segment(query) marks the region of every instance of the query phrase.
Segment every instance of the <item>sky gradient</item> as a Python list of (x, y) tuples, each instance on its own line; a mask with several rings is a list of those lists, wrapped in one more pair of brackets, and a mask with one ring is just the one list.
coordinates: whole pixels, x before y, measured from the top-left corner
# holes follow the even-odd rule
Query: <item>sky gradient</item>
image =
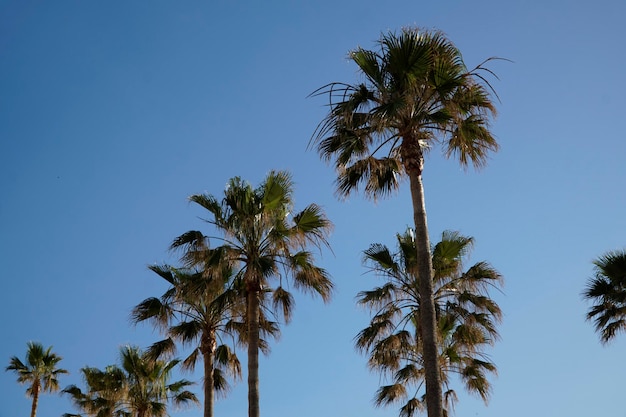
[[(2, 267), (0, 364), (4, 368), (13, 354), (23, 358), (28, 340), (52, 345), (71, 374), (61, 378), (61, 386), (81, 384), (79, 368), (115, 363), (120, 345), (147, 346), (161, 337), (147, 325), (130, 325), (129, 310), (148, 296), (160, 296), (165, 287), (146, 265), (177, 260), (167, 249), (173, 238), (190, 229), (207, 230), (202, 211), (186, 202), (188, 195), (205, 192), (220, 196), (228, 179), (237, 175), (257, 185), (270, 169), (289, 169), (296, 183), (296, 209), (313, 202), (322, 205), (335, 226), (328, 250), (317, 258), (333, 277), (337, 292), (329, 305), (299, 294), (294, 317), (260, 365), (261, 414), (267, 417), (360, 416), (397, 416), (396, 408), (375, 409), (371, 401), (381, 379), (366, 369), (366, 358), (354, 351), (353, 337), (368, 323), (369, 313), (355, 306), (355, 295), (380, 282), (361, 265), (362, 251), (375, 242), (393, 246), (395, 234), (411, 224), (411, 203), (406, 185), (396, 196), (374, 203), (357, 194), (342, 202), (334, 196), (334, 172), (306, 145), (325, 114), (325, 98), (306, 96), (329, 81), (357, 82), (356, 67), (346, 57), (354, 47), (374, 48), (380, 33), (408, 26), (442, 29), (458, 47), (470, 68), (493, 56), (509, 59), (488, 64), (500, 79), (491, 81), (500, 99), (493, 130), (502, 148), (480, 172), (465, 171), (435, 148), (427, 157), (424, 178), (431, 242), (448, 228), (476, 238), (472, 262), (487, 260), (505, 276), (504, 292), (492, 294), (503, 310), (502, 339), (489, 353), (499, 370), (488, 407), (479, 399), (461, 394), (455, 415), (493, 417), (625, 415), (621, 402), (626, 334), (604, 347), (584, 317), (588, 306), (579, 296), (592, 272), (592, 260), (606, 251), (626, 247), (624, 104), (624, 51), (626, 3), (615, 1), (577, 2), (422, 1), (300, 1), (250, 2), (223, 1), (151, 2), (23, 1), (0, 0), (0, 253)], [(26, 415), (31, 405), (12, 373), (0, 372), (0, 417)], [(216, 404), (215, 416), (246, 415), (246, 380)], [(67, 397), (42, 395), (38, 415), (52, 417), (74, 411)], [(201, 416), (201, 408), (171, 414), (192, 417)], [(200, 373), (185, 376), (200, 383)]]

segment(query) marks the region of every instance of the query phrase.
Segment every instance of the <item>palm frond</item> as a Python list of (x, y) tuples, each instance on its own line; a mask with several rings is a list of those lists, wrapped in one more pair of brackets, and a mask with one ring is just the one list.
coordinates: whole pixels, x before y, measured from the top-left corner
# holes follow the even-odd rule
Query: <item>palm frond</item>
[(274, 311), (280, 311), (286, 323), (290, 321), (294, 304), (294, 299), (292, 295), (282, 287), (276, 287), (272, 293), (272, 306)]
[(401, 407), (399, 415), (401, 417), (412, 417), (418, 412), (423, 412), (426, 408), (425, 401), (421, 400), (416, 397), (410, 399)]
[(587, 313), (587, 319), (593, 322), (595, 329), (599, 334), (601, 342), (605, 344), (613, 340), (618, 333), (626, 331), (626, 250), (608, 251), (593, 261), (594, 269), (594, 277), (589, 279), (586, 287), (582, 294), (583, 298), (594, 303)]
[(381, 406), (390, 404), (398, 402), (404, 400), (407, 396), (405, 387), (401, 384), (393, 384), (389, 385), (381, 386), (377, 392), (375, 397), (374, 402), (376, 406)]
[(175, 354), (176, 350), (176, 344), (172, 338), (168, 338), (156, 342), (151, 345), (146, 352), (146, 356), (148, 360), (155, 361), (161, 358), (171, 358)]
[(174, 312), (167, 305), (162, 303), (158, 298), (152, 297), (146, 299), (131, 310), (131, 322), (136, 324), (143, 321), (150, 320), (158, 329), (166, 329)]

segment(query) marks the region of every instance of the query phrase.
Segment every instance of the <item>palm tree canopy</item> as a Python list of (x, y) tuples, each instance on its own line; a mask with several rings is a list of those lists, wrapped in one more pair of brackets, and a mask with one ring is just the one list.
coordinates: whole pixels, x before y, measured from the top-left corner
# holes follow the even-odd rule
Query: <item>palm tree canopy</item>
[(423, 154), (437, 142), (441, 144), (445, 157), (456, 157), (462, 165), (480, 167), (486, 163), (488, 152), (498, 150), (498, 144), (489, 129), (490, 119), (497, 113), (491, 98), (492, 89), (484, 75), (494, 75), (485, 65), (491, 58), (470, 70), (465, 66), (461, 53), (442, 32), (424, 30), (417, 28), (405, 28), (398, 33), (392, 32), (381, 35), (377, 51), (358, 48), (350, 52), (349, 57), (358, 67), (363, 82), (352, 84), (335, 82), (318, 89), (312, 95), (328, 95), (330, 111), (318, 126), (311, 140), (324, 160), (334, 159), (337, 175), (337, 191), (340, 196), (346, 196), (363, 184), (365, 194), (370, 197), (385, 195), (398, 188), (400, 179), (411, 169), (421, 173)]
[(194, 384), (186, 380), (170, 382), (171, 371), (180, 362), (176, 359), (166, 361), (160, 360), (153, 360), (138, 348), (127, 346), (122, 349), (120, 355), (121, 367), (125, 372), (128, 383), (128, 407), (133, 410), (147, 410), (146, 417), (151, 416), (157, 417), (166, 415), (166, 404), (168, 400), (177, 406), (193, 403), (198, 403), (197, 397), (185, 388)]
[[(217, 342), (222, 345), (222, 336), (233, 336), (231, 320), (241, 319), (243, 307), (230, 297), (227, 292), (232, 273), (229, 268), (216, 270), (209, 267), (202, 269), (177, 268), (167, 265), (153, 265), (148, 268), (167, 281), (171, 285), (160, 298), (150, 297), (138, 304), (131, 312), (131, 319), (134, 323), (149, 321), (167, 335), (166, 339), (153, 344), (148, 351), (149, 356), (156, 359), (164, 355), (173, 355), (176, 351), (176, 341), (183, 345), (195, 347), (182, 363), (184, 369), (193, 370), (203, 348), (210, 348), (202, 344)], [(225, 370), (235, 377), (240, 377), (240, 366), (236, 356), (232, 351), (229, 357), (232, 361)]]
[[(499, 288), (503, 277), (487, 262), (479, 262), (465, 269), (463, 263), (471, 249), (473, 239), (455, 232), (445, 231), (440, 242), (432, 248), (434, 295), (438, 328), (438, 346), (442, 384), (444, 388), (444, 399), (448, 411), (456, 400), (456, 394), (451, 387), (450, 374), (456, 373), (469, 393), (477, 394), (486, 402), (491, 388), (486, 373), (495, 373), (496, 369), (483, 352), (485, 347), (493, 344), (498, 338), (496, 324), (502, 319), (500, 307), (488, 295), (488, 288)], [(411, 230), (397, 237), (398, 251), (392, 252), (383, 244), (373, 244), (364, 253), (364, 260), (372, 269), (387, 280), (383, 285), (372, 290), (359, 292), (358, 303), (371, 309), (374, 313), (369, 326), (360, 332), (356, 338), (357, 349), (369, 354), (368, 367), (391, 377), (393, 383), (380, 387), (374, 401), (378, 406), (401, 402), (400, 416), (412, 416), (415, 412), (425, 410), (425, 398), (417, 395), (424, 381), (423, 357), (420, 325), (421, 301), (416, 274), (417, 269), (415, 244)]]
[[(84, 393), (77, 385), (71, 385), (65, 388), (62, 393), (70, 395), (72, 401), (77, 408), (89, 416), (100, 417), (126, 417), (132, 414), (121, 407), (121, 405), (127, 395), (127, 380), (123, 370), (116, 366), (108, 366), (103, 370), (91, 367), (85, 367), (80, 370), (88, 390)], [(65, 413), (62, 417), (80, 417), (80, 414), (75, 414)]]
[[(183, 249), (183, 259), (189, 267), (219, 259), (233, 265), (235, 271), (232, 285), (248, 291), (266, 290), (271, 288), (271, 302), (286, 321), (290, 321), (293, 305), (293, 298), (287, 289), (285, 278), (291, 277), (294, 288), (320, 295), (324, 301), (329, 301), (333, 285), (325, 269), (315, 266), (313, 254), (307, 249), (307, 245), (328, 245), (326, 238), (332, 226), (321, 208), (315, 204), (308, 205), (301, 211), (294, 213), (293, 184), (290, 174), (284, 171), (271, 171), (259, 187), (255, 188), (237, 176), (228, 182), (222, 201), (209, 194), (192, 195), (189, 199), (208, 211), (211, 217), (205, 220), (222, 236), (205, 236), (201, 231), (190, 231), (177, 238), (172, 244), (172, 249)], [(272, 288), (269, 281), (277, 278), (278, 284)]]
[(588, 312), (587, 319), (593, 321), (595, 329), (599, 333), (602, 343), (608, 343), (620, 332), (626, 331), (626, 249), (608, 252), (593, 261), (595, 274), (587, 281), (587, 286), (582, 295), (586, 299), (594, 303)]
[(67, 374), (68, 370), (57, 368), (58, 364), (63, 358), (52, 352), (52, 346), (45, 349), (42, 344), (35, 342), (28, 342), (25, 363), (15, 356), (10, 359), (10, 364), (6, 367), (6, 371), (14, 371), (17, 375), (17, 379), (20, 384), (29, 384), (26, 394), (32, 397), (35, 394), (33, 388), (37, 387), (41, 388), (44, 392), (54, 392), (59, 390), (58, 376), (61, 374)]

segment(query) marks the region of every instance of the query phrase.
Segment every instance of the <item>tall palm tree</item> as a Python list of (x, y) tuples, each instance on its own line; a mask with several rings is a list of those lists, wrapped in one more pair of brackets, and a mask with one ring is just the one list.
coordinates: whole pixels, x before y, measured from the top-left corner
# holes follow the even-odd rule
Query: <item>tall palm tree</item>
[(237, 306), (223, 299), (233, 271), (229, 268), (218, 267), (212, 268), (209, 264), (201, 270), (189, 270), (157, 265), (148, 267), (171, 285), (160, 298), (148, 298), (135, 307), (131, 313), (132, 321), (136, 323), (147, 320), (166, 334), (167, 338), (152, 345), (149, 351), (156, 358), (165, 354), (174, 354), (177, 343), (194, 346), (191, 354), (181, 363), (184, 369), (193, 370), (199, 358), (202, 358), (204, 366), (204, 417), (213, 417), (214, 393), (226, 392), (229, 387), (226, 377), (228, 375), (237, 378), (241, 375), (240, 363), (236, 355), (221, 338), (232, 335), (232, 321), (238, 315)]
[[(359, 293), (357, 301), (375, 312), (369, 326), (360, 332), (356, 339), (356, 348), (369, 354), (368, 367), (391, 377), (393, 383), (380, 387), (374, 402), (379, 405), (401, 402), (400, 416), (409, 417), (425, 409), (424, 398), (420, 393), (424, 378), (424, 350), (421, 321), (423, 299), (416, 277), (417, 271), (416, 244), (411, 231), (397, 236), (398, 252), (392, 253), (385, 245), (375, 244), (365, 251), (365, 260), (373, 270), (386, 279), (385, 284), (372, 290)], [(501, 318), (500, 308), (487, 294), (488, 287), (497, 287), (502, 279), (499, 273), (486, 262), (480, 262), (463, 271), (463, 259), (472, 247), (473, 239), (454, 232), (444, 232), (441, 241), (433, 248), (432, 262), (434, 270), (433, 286), (437, 326), (437, 341), (440, 374), (444, 401), (443, 413), (447, 416), (457, 398), (454, 390), (450, 386), (452, 373), (457, 374), (467, 390), (478, 395), (486, 402), (490, 391), (490, 384), (487, 378), (487, 372), (496, 373), (496, 368), (483, 353), (484, 347), (491, 345), (499, 336), (495, 325)]]
[[(169, 402), (176, 406), (190, 405), (198, 402), (196, 395), (185, 388), (193, 384), (185, 379), (170, 383), (171, 371), (180, 362), (176, 360), (154, 360), (145, 352), (136, 347), (126, 346), (120, 350), (120, 366), (115, 365), (109, 366), (103, 371), (93, 368), (82, 368), (82, 372), (88, 389), (84, 392), (74, 385), (68, 387), (62, 391), (69, 394), (76, 407), (90, 417), (162, 417), (167, 416), (167, 406)], [(64, 414), (64, 417), (81, 417), (81, 414)]]
[(600, 335), (601, 343), (608, 343), (621, 331), (626, 331), (626, 249), (607, 252), (593, 262), (595, 266), (595, 276), (588, 280), (587, 287), (583, 293), (584, 298), (594, 303), (587, 315), (587, 320), (593, 320), (596, 330)]
[(408, 177), (412, 199), (420, 291), (423, 295), (421, 320), (426, 378), (426, 394), (429, 417), (442, 417), (442, 396), (436, 335), (435, 306), (432, 297), (432, 269), (422, 177), (425, 153), (438, 142), (442, 144), (446, 157), (455, 156), (464, 167), (471, 163), (476, 167), (484, 166), (489, 151), (496, 151), (499, 147), (489, 129), (489, 120), (496, 112), (490, 97), (490, 87), (481, 73), (492, 73), (481, 65), (472, 70), (468, 70), (458, 49), (440, 32), (409, 28), (397, 33), (382, 34), (378, 50), (355, 49), (349, 56), (357, 65), (364, 80), (358, 84), (332, 83), (317, 90), (314, 95), (328, 94), (330, 101), (330, 112), (318, 126), (311, 140), (324, 160), (334, 159), (337, 175), (336, 185), (338, 194), (345, 197), (363, 185), (366, 196), (373, 198), (384, 196), (397, 189), (402, 178)]
[(189, 200), (208, 210), (210, 218), (206, 221), (214, 227), (215, 236), (206, 236), (198, 231), (191, 231), (181, 235), (171, 247), (184, 249), (190, 265), (198, 262), (197, 254), (204, 254), (203, 247), (211, 247), (222, 252), (225, 260), (236, 268), (232, 285), (246, 299), (246, 334), (248, 361), (248, 397), (249, 417), (259, 417), (259, 393), (258, 356), (261, 345), (260, 333), (263, 308), (269, 308), (283, 316), (285, 322), (289, 322), (294, 304), (293, 297), (286, 287), (289, 277), (294, 288), (299, 289), (321, 296), (324, 301), (329, 301), (333, 286), (325, 270), (315, 265), (313, 254), (307, 250), (308, 245), (327, 244), (326, 237), (332, 225), (318, 205), (310, 204), (298, 213), (293, 213), (293, 182), (290, 175), (283, 171), (271, 171), (256, 189), (236, 176), (230, 180), (221, 200), (209, 194), (193, 195)]
[(42, 344), (35, 342), (28, 342), (25, 363), (15, 356), (11, 357), (9, 366), (6, 367), (6, 371), (14, 371), (17, 375), (17, 381), (21, 384), (28, 384), (26, 394), (32, 398), (31, 417), (35, 417), (38, 408), (39, 396), (41, 392), (55, 392), (59, 390), (58, 376), (62, 374), (67, 374), (69, 371), (56, 367), (63, 358), (52, 352), (52, 345), (45, 350)]

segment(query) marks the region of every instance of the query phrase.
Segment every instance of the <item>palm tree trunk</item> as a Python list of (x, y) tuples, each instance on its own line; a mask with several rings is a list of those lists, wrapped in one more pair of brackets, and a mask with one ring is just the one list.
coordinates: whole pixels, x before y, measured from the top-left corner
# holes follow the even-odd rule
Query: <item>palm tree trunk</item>
[(259, 377), (258, 373), (259, 367), (258, 359), (259, 353), (259, 324), (260, 306), (259, 293), (260, 289), (253, 288), (249, 288), (247, 295), (248, 344), (248, 413), (249, 417), (260, 417), (259, 396)]
[(201, 351), (203, 356), (204, 368), (204, 417), (213, 417), (214, 401), (214, 368), (213, 357), (215, 349), (215, 338), (203, 333), (201, 345)]
[(38, 404), (40, 390), (40, 386), (39, 381), (35, 381), (32, 388), (33, 396), (33, 398), (31, 410), (31, 417), (36, 417), (36, 415)]
[(417, 251), (418, 275), (418, 285), (420, 297), (421, 323), (420, 323), (423, 348), (426, 389), (426, 404), (428, 417), (443, 417), (443, 398), (437, 348), (437, 333), (433, 285), (432, 281), (433, 277), (432, 264), (423, 186), (422, 179), (423, 156), (421, 153), (413, 159), (414, 164), (405, 164), (409, 176), (415, 227), (415, 244)]

